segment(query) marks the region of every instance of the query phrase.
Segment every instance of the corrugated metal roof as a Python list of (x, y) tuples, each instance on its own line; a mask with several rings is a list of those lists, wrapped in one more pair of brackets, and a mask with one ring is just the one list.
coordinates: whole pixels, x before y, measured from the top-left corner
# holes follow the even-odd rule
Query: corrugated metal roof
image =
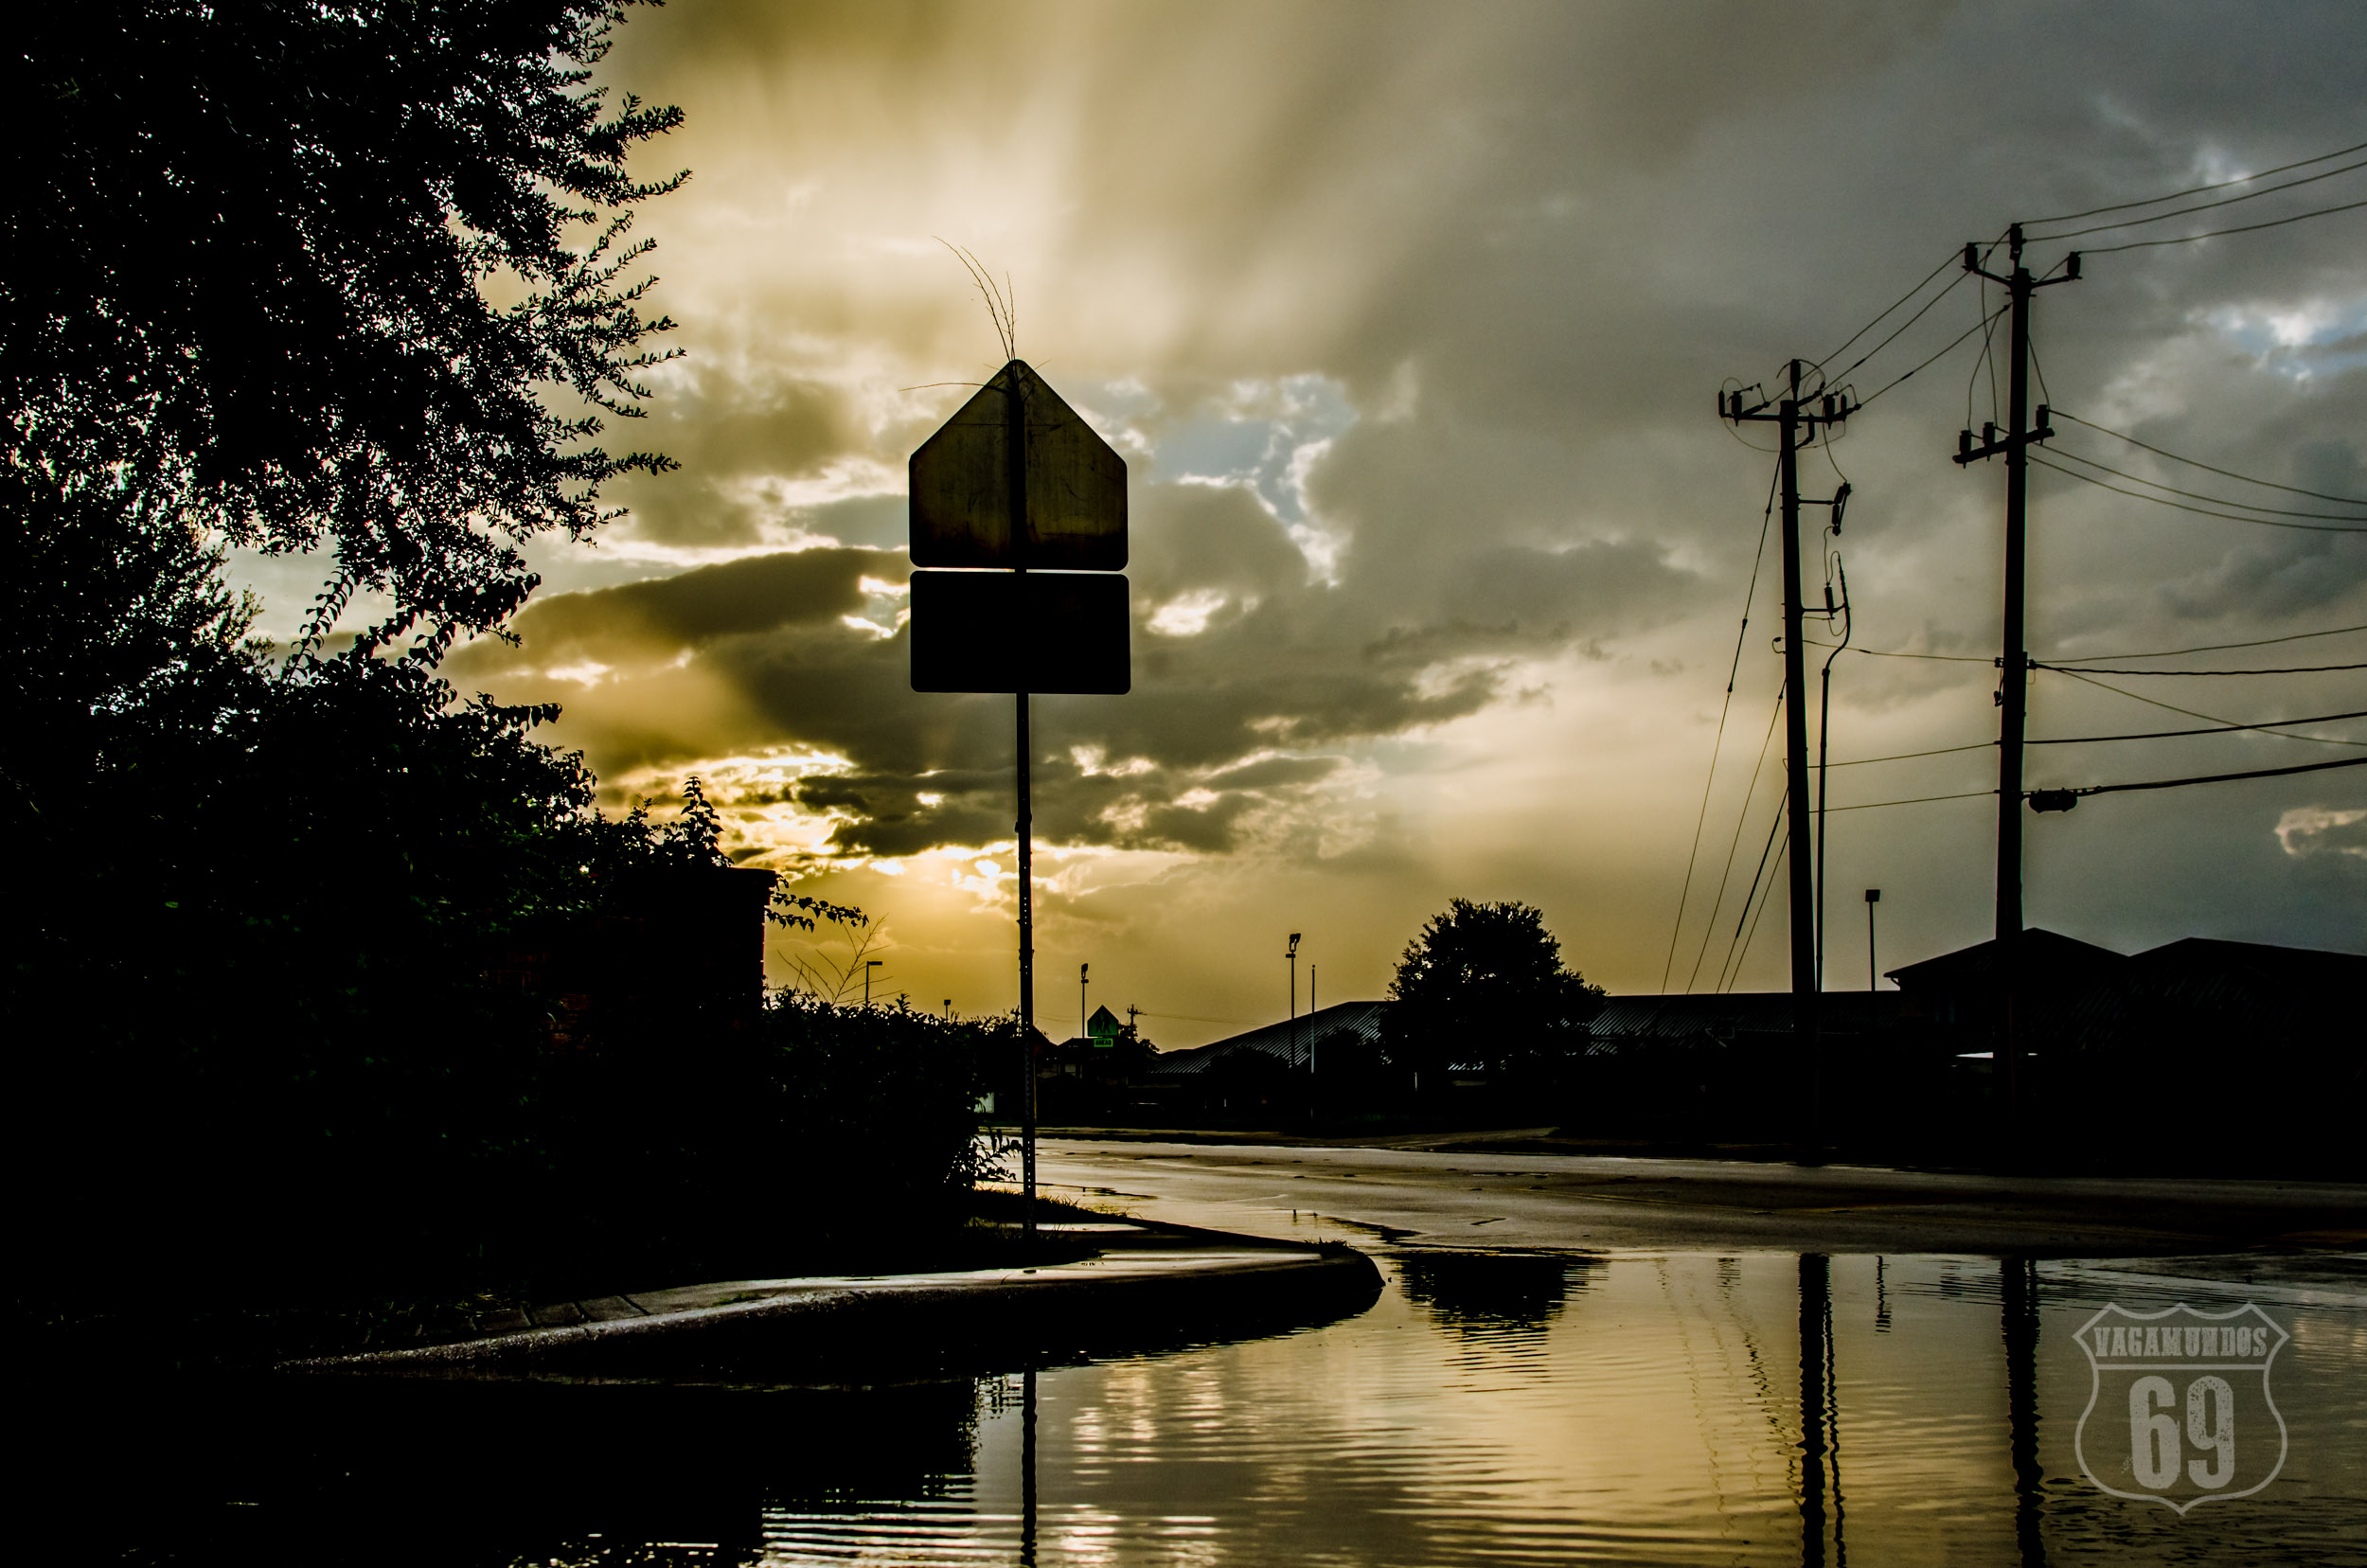
[(1148, 1076), (1185, 1077), (1200, 1075), (1222, 1058), (1242, 1050), (1257, 1051), (1283, 1062), (1304, 1060), (1311, 1044), (1319, 1060), (1326, 1042), (1339, 1042), (1342, 1036), (1352, 1036), (1364, 1044), (1379, 1041), (1379, 1020), (1389, 1004), (1379, 1001), (1339, 1003), (1300, 1017), (1293, 1023), (1286, 1020), (1203, 1045), (1164, 1053), (1144, 1070)]

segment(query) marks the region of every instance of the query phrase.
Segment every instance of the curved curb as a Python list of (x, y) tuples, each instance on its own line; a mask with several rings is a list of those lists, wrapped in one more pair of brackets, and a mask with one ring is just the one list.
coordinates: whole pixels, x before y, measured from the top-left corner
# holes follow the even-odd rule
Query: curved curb
[(1344, 1247), (1286, 1252), (1248, 1243), (1116, 1253), (1076, 1263), (921, 1275), (735, 1282), (664, 1294), (721, 1298), (635, 1317), (530, 1328), (449, 1344), (286, 1362), (277, 1370), (292, 1374), (431, 1377), (675, 1374), (694, 1370), (745, 1373), (756, 1367), (810, 1371), (853, 1357), (992, 1360), (1077, 1353), (1114, 1344), (1130, 1349), (1175, 1339), (1202, 1340), (1290, 1327), (1362, 1310), (1381, 1290), (1380, 1274), (1368, 1256)]

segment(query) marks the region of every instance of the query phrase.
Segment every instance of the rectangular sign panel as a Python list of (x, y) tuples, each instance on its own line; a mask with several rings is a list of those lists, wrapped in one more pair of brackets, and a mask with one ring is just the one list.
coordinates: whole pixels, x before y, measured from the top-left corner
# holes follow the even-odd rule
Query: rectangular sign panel
[[(914, 453), (909, 464), (910, 555), (916, 566), (1117, 572), (1127, 565), (1127, 472), (1123, 458), (1022, 361), (1013, 360)], [(1016, 427), (1024, 473), (1025, 537), (1013, 538), (1010, 464)]]
[(1100, 574), (916, 571), (911, 579), (911, 685), (917, 691), (1124, 694), (1130, 689), (1129, 589), (1124, 576)]

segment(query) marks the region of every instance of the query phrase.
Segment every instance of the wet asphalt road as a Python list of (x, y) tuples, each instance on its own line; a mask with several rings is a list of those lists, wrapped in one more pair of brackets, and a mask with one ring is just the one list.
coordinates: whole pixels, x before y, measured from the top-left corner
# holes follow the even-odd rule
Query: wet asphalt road
[(1069, 1186), (1140, 1217), (1267, 1236), (1400, 1241), (1411, 1245), (1522, 1249), (1943, 1253), (2077, 1257), (2159, 1256), (2240, 1250), (2360, 1252), (2367, 1247), (2367, 1185), (2319, 1182), (2025, 1176), (1696, 1160), (1293, 1146), (1222, 1145), (1046, 1138), (1040, 1148), (1040, 1180), (1058, 1197)]

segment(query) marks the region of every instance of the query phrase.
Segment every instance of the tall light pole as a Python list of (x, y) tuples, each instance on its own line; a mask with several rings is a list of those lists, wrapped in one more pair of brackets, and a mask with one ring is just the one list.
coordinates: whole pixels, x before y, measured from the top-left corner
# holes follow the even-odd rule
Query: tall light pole
[(1089, 1018), (1086, 1008), (1086, 988), (1088, 984), (1089, 963), (1080, 963), (1079, 970), (1080, 1003), (1080, 1026), (1079, 1039), (1089, 1038)]
[(1868, 934), (1869, 992), (1878, 989), (1878, 971), (1876, 959), (1876, 927), (1875, 905), (1880, 900), (1881, 890), (1878, 888), (1867, 888), (1864, 893), (1868, 924)]
[(1295, 1018), (1295, 958), (1301, 939), (1301, 933), (1289, 934), (1287, 955), (1290, 971), (1290, 1063), (1295, 1067), (1298, 1060), (1298, 1043)]
[(867, 1009), (871, 1005), (872, 995), (871, 991), (872, 971), (881, 966), (882, 960), (865, 960), (864, 969), (864, 1006)]

